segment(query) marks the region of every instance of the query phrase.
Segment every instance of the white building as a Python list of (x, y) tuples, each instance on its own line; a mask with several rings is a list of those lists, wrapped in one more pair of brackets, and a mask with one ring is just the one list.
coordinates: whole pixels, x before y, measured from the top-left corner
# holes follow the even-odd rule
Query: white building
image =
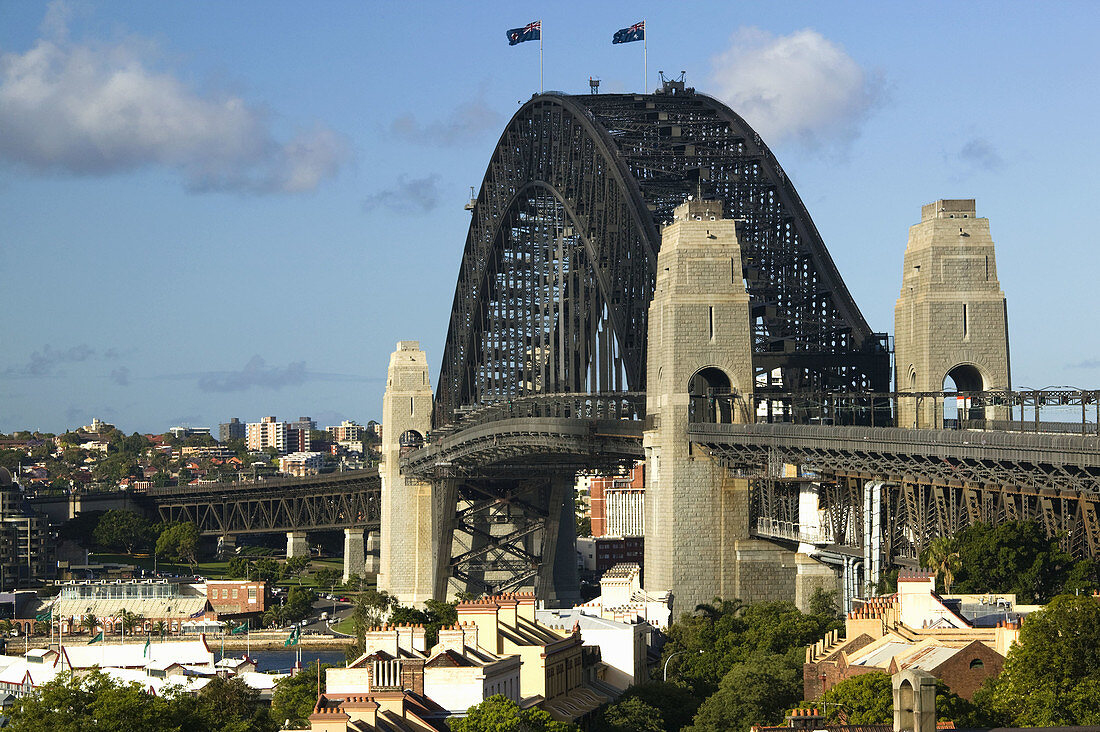
[(453, 714), (464, 715), (467, 709), (496, 694), (501, 694), (519, 703), (520, 699), (520, 656), (498, 656), (478, 646), (477, 626), (473, 624), (440, 629), (438, 643), (428, 651), (423, 626), (385, 626), (366, 631), (364, 654), (344, 668), (326, 669), (326, 695), (335, 697), (361, 695), (379, 691), (410, 690), (427, 697)]
[(316, 452), (294, 452), (280, 458), (280, 472), (295, 476), (314, 475), (320, 472), (324, 465), (324, 459), (322, 453)]

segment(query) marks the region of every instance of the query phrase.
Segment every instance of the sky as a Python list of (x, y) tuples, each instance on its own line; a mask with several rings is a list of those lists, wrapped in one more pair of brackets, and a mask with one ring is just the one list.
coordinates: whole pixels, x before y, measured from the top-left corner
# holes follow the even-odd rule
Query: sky
[[(0, 0), (0, 430), (63, 431), (101, 418), (126, 431), (161, 432), (172, 426), (212, 426), (230, 419), (314, 417), (321, 426), (379, 418), (388, 357), (398, 340), (420, 340), (436, 380), (469, 216), (464, 206), (510, 116), (539, 89), (539, 44), (507, 45), (505, 30), (542, 19), (545, 89), (584, 94), (593, 75), (606, 93), (654, 90), (661, 70), (731, 104), (766, 140), (804, 201), (854, 298), (874, 330), (891, 332), (907, 232), (925, 204), (940, 198), (975, 198), (995, 240), (1000, 283), (1008, 299), (1013, 386), (1100, 388), (1100, 333), (1094, 315), (1100, 259), (1092, 218), (1100, 180), (1097, 136), (1100, 2), (765, 2), (623, 3), (189, 1), (180, 3)], [(613, 32), (646, 19), (648, 76), (641, 43), (611, 45)]]

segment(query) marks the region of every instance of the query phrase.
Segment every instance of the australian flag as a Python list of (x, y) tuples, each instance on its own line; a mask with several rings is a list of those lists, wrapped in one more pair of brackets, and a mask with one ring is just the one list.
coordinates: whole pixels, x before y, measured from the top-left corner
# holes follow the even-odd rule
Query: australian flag
[(528, 24), (520, 28), (508, 29), (507, 34), (509, 45), (515, 45), (526, 41), (541, 40), (541, 19)]
[(642, 21), (627, 28), (621, 29), (615, 32), (613, 38), (613, 44), (626, 43), (644, 40), (645, 36), (645, 21)]

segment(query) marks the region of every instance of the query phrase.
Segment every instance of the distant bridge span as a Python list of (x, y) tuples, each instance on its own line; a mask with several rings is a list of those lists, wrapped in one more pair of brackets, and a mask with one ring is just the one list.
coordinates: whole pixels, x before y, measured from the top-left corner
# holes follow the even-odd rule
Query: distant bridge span
[(195, 523), (203, 536), (229, 536), (329, 529), (356, 528), (377, 529), (379, 525), (380, 480), (376, 469), (325, 474), (300, 478), (262, 480), (251, 483), (222, 483), (199, 486), (153, 488), (140, 501), (146, 504), (150, 513), (165, 522), (188, 521)]

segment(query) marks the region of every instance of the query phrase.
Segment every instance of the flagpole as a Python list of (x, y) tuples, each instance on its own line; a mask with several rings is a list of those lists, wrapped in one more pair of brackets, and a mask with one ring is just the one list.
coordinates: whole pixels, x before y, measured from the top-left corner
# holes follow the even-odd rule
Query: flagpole
[(647, 87), (648, 81), (647, 43), (647, 35), (645, 25), (645, 21), (644, 17), (642, 22), (643, 26), (643, 62), (644, 68), (642, 93), (644, 94), (648, 93)]
[(542, 21), (541, 18), (539, 22), (540, 28), (539, 27), (540, 43), (540, 94), (542, 94), (544, 90), (543, 58), (543, 44)]

